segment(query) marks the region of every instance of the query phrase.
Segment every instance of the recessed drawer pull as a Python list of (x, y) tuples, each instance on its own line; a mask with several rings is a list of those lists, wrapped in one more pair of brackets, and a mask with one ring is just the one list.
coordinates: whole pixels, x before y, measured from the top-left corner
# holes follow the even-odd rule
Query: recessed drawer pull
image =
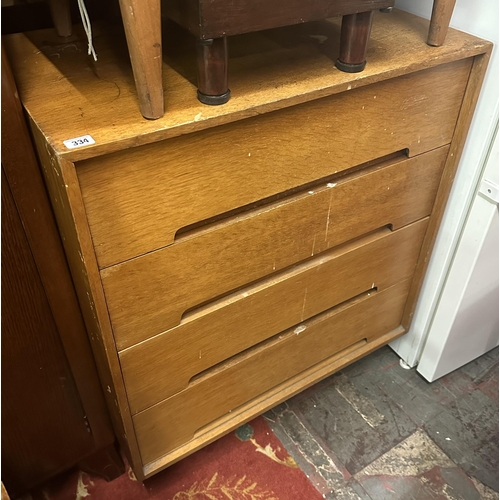
[(400, 162), (408, 157), (404, 151), (399, 151), (383, 157), (358, 165), (339, 173), (334, 174), (309, 184), (295, 188), (266, 199), (258, 201), (248, 206), (240, 207), (236, 209), (190, 225), (179, 228), (176, 232), (174, 238), (174, 242), (178, 242), (189, 237), (197, 236), (203, 232), (207, 232), (225, 224), (231, 223), (245, 219), (270, 210), (284, 203), (289, 203), (297, 200), (326, 190), (343, 183), (354, 180), (356, 178), (374, 171), (379, 168), (382, 168)]

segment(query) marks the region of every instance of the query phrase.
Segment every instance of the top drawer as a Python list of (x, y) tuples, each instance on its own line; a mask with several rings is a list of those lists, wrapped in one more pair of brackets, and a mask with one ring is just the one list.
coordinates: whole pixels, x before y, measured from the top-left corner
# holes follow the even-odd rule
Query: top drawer
[(178, 231), (194, 224), (288, 191), (318, 179), (326, 178), (351, 167), (408, 148), (411, 156), (448, 144), (451, 139), (471, 65), (471, 58), (433, 68), (212, 129), (78, 163), (77, 171), (99, 265), (101, 269), (172, 244)]

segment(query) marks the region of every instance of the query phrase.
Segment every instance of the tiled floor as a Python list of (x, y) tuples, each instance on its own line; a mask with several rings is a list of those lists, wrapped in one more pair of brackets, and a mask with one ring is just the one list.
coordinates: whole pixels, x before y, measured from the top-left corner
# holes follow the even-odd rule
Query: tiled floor
[(326, 499), (397, 500), (461, 500), (498, 499), (499, 415), (498, 392), (498, 348), (432, 384), (425, 381), (414, 369), (406, 370), (400, 366), (399, 359), (389, 347), (385, 347), (268, 412), (266, 417), (272, 429)]

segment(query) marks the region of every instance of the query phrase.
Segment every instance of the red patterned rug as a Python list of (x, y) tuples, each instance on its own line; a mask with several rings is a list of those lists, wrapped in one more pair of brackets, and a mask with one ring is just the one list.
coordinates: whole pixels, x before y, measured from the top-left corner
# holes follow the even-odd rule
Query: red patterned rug
[(319, 500), (324, 497), (317, 491), (287, 452), (261, 416), (187, 458), (152, 477), (143, 484), (137, 483), (131, 469), (126, 465), (128, 472), (111, 482), (77, 471), (59, 477), (31, 495), (34, 500), (192, 500)]

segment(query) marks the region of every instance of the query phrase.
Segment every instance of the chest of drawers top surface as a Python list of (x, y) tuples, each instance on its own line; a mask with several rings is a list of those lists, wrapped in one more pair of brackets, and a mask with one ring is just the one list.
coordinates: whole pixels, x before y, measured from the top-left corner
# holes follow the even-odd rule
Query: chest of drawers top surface
[[(425, 44), (428, 28), (428, 21), (403, 12), (394, 11), (390, 14), (376, 14), (367, 55), (368, 65), (362, 73), (348, 74), (335, 69), (333, 62), (338, 54), (340, 19), (233, 37), (231, 44), (229, 82), (233, 97), (227, 105), (211, 107), (199, 103), (196, 98), (196, 77), (193, 71), (194, 45), (191, 37), (169, 23), (164, 32), (164, 67), (165, 117), (152, 121), (142, 119), (137, 109), (137, 95), (123, 35), (108, 28), (94, 26), (94, 42), (99, 58), (95, 64), (86, 53), (86, 38), (78, 30), (72, 41), (62, 44), (51, 30), (12, 35), (4, 38), (24, 106), (56, 154), (75, 161), (220, 125), (366, 85), (485, 52), (491, 43), (451, 29), (443, 47), (430, 47)], [(69, 150), (64, 141), (89, 134), (96, 144)]]

